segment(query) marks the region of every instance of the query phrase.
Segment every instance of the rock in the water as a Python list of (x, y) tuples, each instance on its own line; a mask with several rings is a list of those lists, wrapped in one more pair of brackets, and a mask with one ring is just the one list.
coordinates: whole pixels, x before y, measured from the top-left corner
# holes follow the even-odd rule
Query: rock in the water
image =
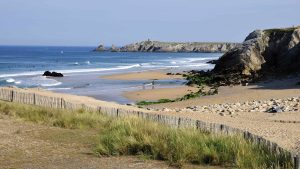
[(101, 44), (93, 51), (106, 51), (105, 47), (103, 47), (105, 46)]
[(44, 76), (57, 77), (63, 77), (63, 75), (64, 74), (55, 72), (45, 71), (43, 75)]
[(111, 52), (119, 52), (121, 50), (119, 48), (114, 45), (112, 45), (110, 49)]

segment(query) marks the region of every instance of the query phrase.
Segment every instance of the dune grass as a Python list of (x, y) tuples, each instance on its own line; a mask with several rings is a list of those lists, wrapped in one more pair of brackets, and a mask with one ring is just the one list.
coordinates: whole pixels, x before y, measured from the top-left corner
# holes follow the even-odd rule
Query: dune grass
[(127, 119), (123, 120), (115, 120), (101, 133), (100, 140), (96, 148), (96, 152), (100, 155), (142, 155), (151, 159), (166, 160), (172, 165), (180, 166), (185, 163), (204, 164), (226, 166), (232, 168), (289, 168), (291, 165), (288, 160), (288, 156), (278, 156), (272, 155), (265, 149), (252, 144), (239, 136), (217, 136), (194, 129), (176, 129), (162, 125), (138, 119)]
[(96, 112), (88, 112), (83, 110), (71, 111), (56, 109), (45, 108), (41, 107), (28, 105), (13, 103), (11, 103), (0, 101), (0, 113), (11, 116), (20, 118), (26, 121), (36, 122), (35, 123), (48, 125), (58, 127), (72, 129), (100, 129), (110, 122), (111, 118), (102, 115)]
[(292, 164), (287, 155), (279, 156), (273, 155), (266, 149), (253, 144), (245, 140), (239, 136), (235, 136), (213, 135), (209, 133), (193, 129), (180, 129), (172, 128), (168, 126), (137, 118), (122, 118), (114, 119), (96, 112), (89, 112), (81, 110), (73, 111), (59, 110), (5, 102), (0, 101), (0, 113), (38, 123), (65, 128), (91, 130), (89, 129), (97, 130), (99, 134), (95, 142), (94, 151), (96, 155), (103, 156), (138, 155), (151, 159), (163, 160), (167, 161), (172, 165), (180, 166), (185, 163), (204, 164), (226, 166), (233, 168), (291, 168)]

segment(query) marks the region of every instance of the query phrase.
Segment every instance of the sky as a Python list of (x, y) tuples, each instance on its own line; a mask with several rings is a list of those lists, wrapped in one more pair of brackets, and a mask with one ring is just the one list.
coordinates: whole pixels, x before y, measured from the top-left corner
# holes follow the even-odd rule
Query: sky
[(300, 25), (300, 14), (299, 12), (300, 0), (0, 0), (0, 45), (25, 45), (60, 46), (96, 46), (101, 43), (107, 46), (114, 44), (120, 46), (126, 44), (149, 39), (153, 40), (187, 42), (242, 42), (252, 30), (281, 27), (289, 27), (295, 25)]

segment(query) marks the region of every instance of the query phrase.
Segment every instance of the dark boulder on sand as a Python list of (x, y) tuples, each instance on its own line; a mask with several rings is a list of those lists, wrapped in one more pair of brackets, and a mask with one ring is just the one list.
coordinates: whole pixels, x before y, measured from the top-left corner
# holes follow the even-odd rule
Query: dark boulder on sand
[(63, 77), (63, 75), (64, 74), (55, 72), (45, 71), (43, 75), (43, 76), (56, 77)]

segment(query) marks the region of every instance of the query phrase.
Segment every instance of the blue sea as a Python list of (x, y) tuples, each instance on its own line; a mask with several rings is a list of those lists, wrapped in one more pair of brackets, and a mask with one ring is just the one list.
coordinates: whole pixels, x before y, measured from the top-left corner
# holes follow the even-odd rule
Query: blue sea
[[(37, 87), (57, 92), (88, 96), (103, 100), (117, 102), (123, 104), (133, 102), (122, 96), (122, 92), (126, 91), (141, 90), (144, 83), (150, 83), (150, 81), (144, 80), (110, 80), (102, 79), (101, 76), (121, 73), (125, 73), (150, 70), (161, 70), (166, 69), (171, 72), (179, 72), (185, 70), (203, 70), (212, 69), (214, 65), (208, 64), (206, 62), (220, 57), (222, 53), (136, 53), (126, 52), (122, 53), (106, 52), (93, 52), (94, 47), (38, 47), (16, 46), (0, 46), (0, 86), (15, 86), (25, 88), (33, 88)], [(157, 80), (156, 84), (158, 88), (171, 87), (176, 87), (184, 84), (185, 80)], [(41, 76), (46, 70), (59, 72), (64, 74), (64, 78), (48, 78)]]

